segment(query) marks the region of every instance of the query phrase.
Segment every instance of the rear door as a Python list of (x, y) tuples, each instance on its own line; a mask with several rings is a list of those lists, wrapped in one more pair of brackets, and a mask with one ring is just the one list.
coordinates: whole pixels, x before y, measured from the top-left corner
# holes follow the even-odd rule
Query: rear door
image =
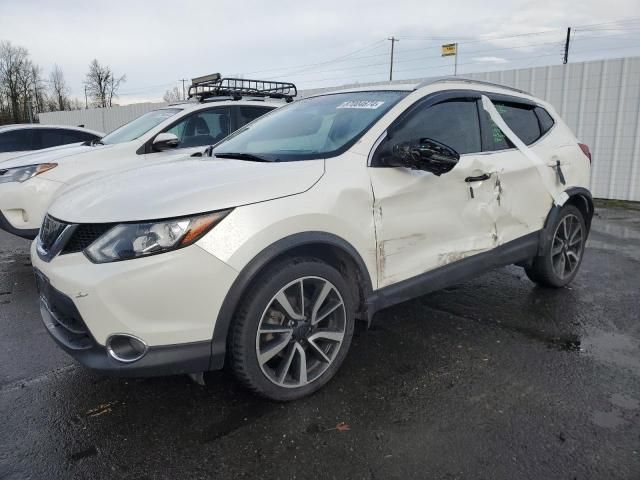
[(485, 130), (489, 133), (488, 144), (491, 151), (492, 167), (496, 172), (496, 180), (499, 185), (500, 214), (496, 220), (500, 244), (508, 242), (542, 229), (553, 202), (553, 198), (545, 185), (557, 185), (556, 170), (553, 166), (558, 160), (555, 142), (547, 135), (553, 125), (553, 121), (544, 110), (534, 104), (520, 98), (501, 95), (488, 95), (500, 115), (511, 130), (538, 157), (547, 164), (547, 168), (539, 169), (534, 162), (512, 144), (506, 136), (490, 118), (487, 112), (481, 109), (481, 114), (486, 126)]

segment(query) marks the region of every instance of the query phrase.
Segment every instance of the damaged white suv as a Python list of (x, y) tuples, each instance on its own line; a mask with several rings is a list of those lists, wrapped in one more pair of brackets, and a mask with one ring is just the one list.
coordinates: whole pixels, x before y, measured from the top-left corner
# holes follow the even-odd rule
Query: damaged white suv
[(114, 374), (138, 376), (203, 372), (227, 365), (244, 385), (269, 399), (292, 400), (316, 391), (336, 373), (349, 349), (356, 320), (368, 321), (377, 310), (513, 262), (524, 267), (530, 279), (542, 285), (560, 287), (572, 281), (581, 263), (594, 206), (588, 189), (591, 157), (549, 104), (518, 90), (459, 79), (440, 79), (424, 84), (357, 89), (306, 98), (271, 112), (215, 146), (213, 155), (119, 173), (68, 191), (53, 203), (32, 250), (45, 326), (61, 347), (87, 367)]

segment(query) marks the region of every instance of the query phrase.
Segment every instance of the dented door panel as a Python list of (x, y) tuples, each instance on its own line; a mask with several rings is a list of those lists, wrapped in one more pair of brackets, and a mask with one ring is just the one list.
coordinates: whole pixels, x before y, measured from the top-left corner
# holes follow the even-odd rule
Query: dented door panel
[(500, 245), (523, 236), (529, 233), (540, 230), (543, 226), (547, 215), (554, 201), (541, 181), (537, 168), (517, 148), (485, 155), (490, 169), (496, 172), (493, 180), (496, 194), (495, 225), (497, 236), (496, 246)]
[[(483, 252), (494, 247), (497, 241), (496, 220), (499, 216), (499, 205), (497, 201), (494, 175), (487, 180), (470, 183), (465, 182), (465, 178), (491, 172), (485, 155), (463, 155), (455, 169), (439, 177), (427, 172), (400, 168), (369, 168), (374, 196), (374, 213), (377, 239), (378, 287), (382, 287), (405, 279), (475, 254)], [(473, 199), (469, 188), (473, 188)]]

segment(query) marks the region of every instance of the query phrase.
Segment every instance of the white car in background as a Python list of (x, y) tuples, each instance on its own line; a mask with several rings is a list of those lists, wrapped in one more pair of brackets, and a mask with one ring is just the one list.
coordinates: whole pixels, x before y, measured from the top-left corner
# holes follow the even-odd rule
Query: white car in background
[(291, 100), (298, 92), (293, 84), (278, 82), (266, 82), (272, 87), (267, 91), (261, 91), (250, 83), (255, 81), (222, 78), (217, 74), (193, 79), (189, 95), (199, 100), (170, 105), (147, 113), (96, 141), (53, 151), (37, 152), (0, 163), (0, 229), (28, 239), (35, 239), (48, 207), (56, 195), (69, 185), (89, 178), (106, 171), (135, 168), (153, 162), (168, 161), (203, 152), (206, 147), (215, 144), (244, 125)]
[(34, 124), (13, 124), (0, 126), (0, 166), (3, 161), (33, 152), (51, 148), (76, 144), (100, 139), (105, 134), (81, 127)]

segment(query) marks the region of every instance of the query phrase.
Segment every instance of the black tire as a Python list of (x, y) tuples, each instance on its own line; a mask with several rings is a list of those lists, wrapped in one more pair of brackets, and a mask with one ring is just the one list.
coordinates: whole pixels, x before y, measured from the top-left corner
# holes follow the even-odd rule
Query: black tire
[[(552, 234), (550, 242), (545, 246), (545, 250), (541, 256), (536, 256), (534, 260), (530, 266), (525, 267), (526, 274), (530, 280), (542, 286), (555, 288), (559, 288), (567, 285), (574, 279), (578, 271), (584, 256), (584, 251), (587, 235), (587, 227), (582, 213), (579, 209), (572, 205), (567, 205), (563, 207), (555, 221), (550, 227)], [(560, 238), (556, 238), (562, 223), (570, 220), (572, 225), (577, 221), (581, 230), (581, 241), (579, 247), (579, 258), (571, 270), (562, 275), (558, 273), (560, 269), (555, 261), (558, 257), (558, 255), (565, 256), (567, 253), (553, 254), (562, 242)], [(567, 262), (569, 261), (566, 257), (563, 261)]]
[[(277, 401), (290, 401), (309, 395), (324, 386), (334, 375), (346, 357), (353, 334), (355, 319), (355, 305), (351, 288), (337, 269), (315, 258), (295, 257), (280, 261), (266, 268), (251, 285), (247, 290), (234, 317), (231, 327), (228, 345), (231, 369), (239, 381), (250, 390), (266, 398)], [(340, 309), (340, 320), (344, 334), (342, 342), (334, 347), (329, 346), (328, 349), (335, 348), (332, 352), (332, 361), (321, 368), (327, 368), (318, 377), (303, 386), (289, 387), (278, 385), (271, 380), (265, 370), (268, 370), (267, 363), (260, 364), (258, 358), (258, 345), (261, 337), (257, 340), (258, 330), (263, 317), (273, 304), (274, 298), (286, 286), (301, 279), (310, 277), (324, 280), (332, 285), (331, 295), (340, 296), (345, 310)], [(287, 354), (284, 349), (272, 359), (280, 362)], [(301, 308), (307, 312), (312, 305), (313, 298), (306, 307)], [(303, 297), (305, 287), (301, 286)], [(298, 367), (302, 363), (298, 357)], [(291, 337), (290, 343), (296, 341)], [(312, 349), (307, 342), (306, 347)], [(283, 313), (283, 319), (288, 317)], [(304, 344), (304, 338), (299, 343)], [(293, 365), (291, 359), (289, 365)]]

